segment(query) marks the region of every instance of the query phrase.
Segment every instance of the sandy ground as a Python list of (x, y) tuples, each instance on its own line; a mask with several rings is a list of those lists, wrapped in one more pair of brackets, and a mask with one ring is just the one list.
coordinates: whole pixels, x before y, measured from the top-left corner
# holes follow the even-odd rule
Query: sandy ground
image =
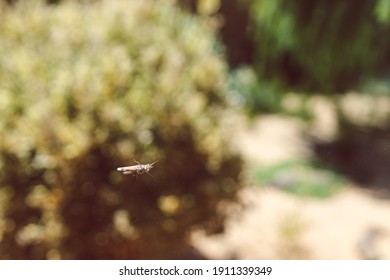
[(227, 224), (227, 231), (222, 235), (207, 237), (200, 233), (194, 233), (193, 244), (207, 257), (213, 259), (390, 259), (390, 202), (374, 198), (360, 190), (348, 188), (331, 198), (325, 200), (297, 197), (272, 188), (247, 188), (243, 194), (243, 198), (249, 207), (240, 216), (232, 217)]
[[(332, 197), (327, 199), (305, 198), (292, 195), (271, 187), (250, 186), (241, 193), (243, 202), (247, 206), (243, 212), (230, 217), (224, 234), (208, 237), (201, 232), (194, 232), (192, 240), (193, 246), (210, 259), (390, 259), (390, 201), (376, 198), (361, 188), (348, 186)], [(310, 156), (310, 152), (304, 142), (299, 132), (303, 129), (303, 124), (279, 117), (260, 118), (249, 126), (245, 125), (237, 134), (237, 144), (247, 160), (250, 164), (266, 165), (294, 158), (304, 158)]]

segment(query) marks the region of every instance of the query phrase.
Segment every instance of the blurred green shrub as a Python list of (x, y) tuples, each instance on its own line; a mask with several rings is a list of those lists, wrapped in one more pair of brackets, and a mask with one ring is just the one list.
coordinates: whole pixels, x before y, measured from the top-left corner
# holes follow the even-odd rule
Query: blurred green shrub
[[(224, 98), (226, 65), (222, 57), (215, 51), (217, 44), (213, 30), (195, 16), (191, 16), (176, 8), (173, 1), (104, 1), (86, 5), (70, 1), (54, 6), (48, 6), (38, 1), (23, 1), (11, 7), (1, 8), (0, 43), (0, 181), (0, 258), (11, 259), (140, 259), (179, 258), (186, 248), (191, 230), (196, 227), (212, 234), (223, 231), (224, 209), (226, 202), (236, 201), (236, 195), (241, 186), (238, 179), (241, 167), (241, 160), (229, 147), (229, 134), (232, 130), (228, 105)], [(151, 177), (144, 175), (137, 179), (117, 173), (115, 167), (133, 164), (134, 159), (146, 163), (158, 160)]]
[(275, 114), (281, 114), (292, 117), (297, 117), (303, 120), (308, 121), (313, 119), (313, 115), (310, 109), (307, 105), (308, 96), (292, 92), (290, 93), (284, 93), (273, 81), (259, 80), (253, 68), (248, 66), (244, 66), (229, 72), (228, 83), (228, 92), (231, 100), (236, 106), (240, 107), (246, 111), (249, 117), (254, 117), (258, 116), (259, 112)]
[(390, 44), (389, 30), (390, 26), (390, 0), (362, 1), (357, 2), (347, 0), (335, 1), (307, 0), (292, 1), (280, 0), (266, 0), (258, 1), (236, 0), (234, 1), (222, 1), (220, 12), (224, 19), (224, 25), (221, 31), (221, 36), (226, 45), (226, 51), (231, 67), (241, 74), (232, 76), (236, 78), (248, 74), (248, 69), (252, 69), (256, 77), (247, 88), (241, 87), (241, 93), (250, 114), (257, 114), (263, 112), (279, 112), (286, 113), (281, 105), (285, 93), (295, 92), (303, 95), (320, 94), (332, 96), (350, 91), (360, 90), (363, 86), (374, 79), (388, 80), (388, 66), (390, 62), (389, 48)]
[(337, 1), (305, 0), (295, 1), (275, 0), (266, 0), (264, 1), (250, 1), (248, 7), (253, 25), (251, 30), (256, 42), (256, 70), (260, 78), (268, 80), (274, 80), (290, 89), (307, 92), (340, 93), (350, 89), (356, 89), (360, 83), (373, 76), (387, 74), (390, 57), (388, 51), (390, 41), (387, 35), (389, 31), (388, 18), (388, 1), (379, 0), (375, 1), (351, 1), (347, 0)]

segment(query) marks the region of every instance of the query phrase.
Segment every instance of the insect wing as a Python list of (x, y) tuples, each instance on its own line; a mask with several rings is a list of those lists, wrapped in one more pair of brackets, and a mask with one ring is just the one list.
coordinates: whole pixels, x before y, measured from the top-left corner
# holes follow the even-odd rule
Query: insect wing
[[(135, 172), (139, 169), (138, 165), (133, 165), (135, 166), (129, 166), (121, 167), (117, 168), (117, 171), (122, 172)], [(128, 174), (132, 174), (130, 173), (125, 173)]]

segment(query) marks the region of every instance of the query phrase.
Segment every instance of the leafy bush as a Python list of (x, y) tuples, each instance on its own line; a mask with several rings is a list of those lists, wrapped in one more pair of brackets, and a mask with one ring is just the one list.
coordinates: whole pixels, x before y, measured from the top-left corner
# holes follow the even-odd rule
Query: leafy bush
[(256, 43), (256, 52), (257, 58), (256, 69), (260, 78), (273, 81), (278, 85), (284, 85), (286, 89), (307, 92), (342, 93), (351, 89), (355, 89), (368, 78), (378, 75), (386, 75), (390, 58), (388, 51), (390, 41), (387, 35), (389, 31), (388, 1), (379, 0), (375, 1), (351, 1), (347, 0), (337, 1), (305, 0), (295, 1), (275, 0), (266, 1), (251, 1), (249, 6), (251, 19), (253, 23), (252, 28)]
[[(228, 202), (236, 201), (236, 195), (241, 186), (238, 179), (241, 167), (240, 158), (232, 152), (228, 144), (231, 131), (228, 105), (224, 98), (225, 84), (225, 62), (216, 52), (217, 43), (213, 31), (202, 21), (177, 9), (171, 1), (104, 1), (86, 5), (69, 1), (54, 7), (35, 1), (23, 1), (10, 8), (4, 6), (1, 10), (0, 41), (0, 107), (2, 114), (0, 121), (1, 138), (0, 143), (0, 258), (23, 259), (66, 258), (71, 259), (179, 258), (186, 247), (191, 230), (195, 227), (214, 234), (223, 230), (224, 206)], [(115, 171), (117, 166), (134, 164), (133, 159), (148, 163), (158, 160), (150, 176), (127, 177)]]

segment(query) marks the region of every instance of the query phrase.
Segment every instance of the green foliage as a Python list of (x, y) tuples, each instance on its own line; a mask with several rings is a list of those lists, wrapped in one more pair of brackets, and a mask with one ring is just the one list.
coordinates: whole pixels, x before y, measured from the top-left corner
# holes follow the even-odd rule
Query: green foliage
[(259, 111), (271, 113), (280, 112), (281, 103), (279, 99), (281, 97), (276, 94), (274, 86), (270, 82), (263, 81), (260, 86), (255, 71), (250, 67), (242, 67), (231, 72), (229, 76), (229, 92), (233, 100), (246, 108), (250, 114), (255, 115)]
[(259, 168), (254, 171), (253, 178), (256, 183), (262, 185), (268, 185), (276, 187), (297, 195), (324, 198), (331, 196), (345, 184), (345, 180), (339, 175), (326, 168), (312, 164), (313, 163), (302, 161), (287, 161), (276, 165), (264, 168)]
[[(232, 128), (225, 117), (230, 113), (224, 100), (226, 67), (221, 55), (214, 53), (217, 45), (213, 31), (202, 21), (177, 9), (171, 1), (104, 1), (86, 5), (70, 1), (54, 6), (48, 6), (38, 1), (22, 1), (14, 6), (0, 10), (0, 107), (2, 114), (0, 121), (0, 199), (4, 202), (0, 211), (0, 258), (21, 259), (37, 258), (94, 259), (125, 258), (177, 258), (185, 246), (192, 227), (198, 227), (211, 233), (223, 230), (224, 215), (221, 205), (229, 201), (235, 201), (240, 185), (238, 181), (241, 165), (240, 159), (231, 152), (227, 141)], [(159, 160), (151, 172), (153, 177), (142, 175), (138, 179), (124, 176), (116, 171), (116, 167), (134, 164), (133, 159), (146, 163)]]
[(360, 82), (369, 77), (386, 71), (390, 58), (388, 51), (390, 43), (388, 19), (389, 9), (389, 1), (385, 0), (371, 1), (352, 1), (346, 0), (338, 1), (304, 0), (296, 1), (274, 0), (250, 1), (250, 16), (253, 22), (252, 31), (256, 41), (256, 51), (257, 59), (255, 68), (260, 79), (275, 81), (278, 86), (283, 85), (286, 89), (307, 92), (318, 92), (327, 93), (342, 92), (349, 89), (358, 87)]
[(390, 23), (390, 1), (388, 0), (378, 0), (375, 7), (375, 15), (379, 22), (383, 23), (381, 24), (389, 25)]
[(282, 114), (286, 116), (296, 117), (307, 121), (312, 119), (312, 115), (306, 102), (307, 96), (299, 95), (300, 99), (301, 99), (296, 106), (289, 106), (291, 97), (298, 96), (298, 94), (290, 94), (283, 93), (276, 85), (277, 81), (259, 81), (252, 67), (242, 67), (230, 72), (228, 80), (229, 95), (232, 101), (237, 105), (245, 109), (250, 117), (254, 117), (258, 115), (259, 111), (265, 113)]

